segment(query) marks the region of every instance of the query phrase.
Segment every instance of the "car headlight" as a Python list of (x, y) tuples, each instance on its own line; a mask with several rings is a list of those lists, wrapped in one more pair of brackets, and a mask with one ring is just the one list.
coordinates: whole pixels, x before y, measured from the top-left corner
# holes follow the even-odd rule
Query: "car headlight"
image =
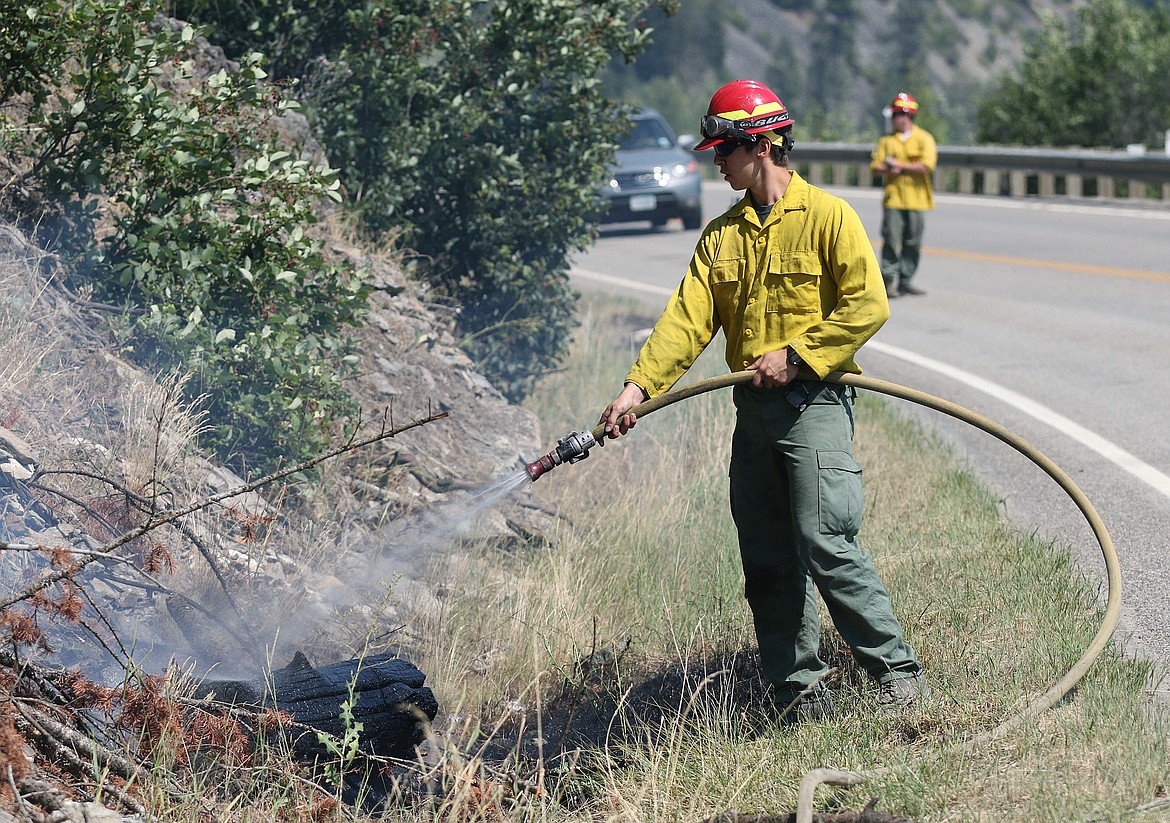
[(665, 186), (669, 184), (672, 179), (681, 179), (698, 172), (698, 164), (694, 161), (687, 163), (682, 163), (676, 164), (669, 168), (659, 167), (654, 167), (653, 174), (654, 178), (660, 186)]

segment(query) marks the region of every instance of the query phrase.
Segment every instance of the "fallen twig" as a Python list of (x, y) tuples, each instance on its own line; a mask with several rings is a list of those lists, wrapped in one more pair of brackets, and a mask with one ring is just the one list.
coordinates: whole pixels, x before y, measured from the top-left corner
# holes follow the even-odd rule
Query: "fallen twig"
[(315, 457), (247, 483), (206, 498), (201, 501), (173, 511), (126, 532), (119, 537), (102, 546), (98, 555), (85, 557), (69, 569), (60, 569), (46, 574), (33, 583), (0, 601), (0, 611), (24, 600), (68, 577), (101, 557), (151, 531), (226, 500), (249, 493), (291, 475), (304, 471), (332, 458), (396, 436), (409, 430), (448, 417), (448, 412), (429, 415), (398, 428), (384, 429), (377, 434), (358, 440), (351, 439), (344, 444)]

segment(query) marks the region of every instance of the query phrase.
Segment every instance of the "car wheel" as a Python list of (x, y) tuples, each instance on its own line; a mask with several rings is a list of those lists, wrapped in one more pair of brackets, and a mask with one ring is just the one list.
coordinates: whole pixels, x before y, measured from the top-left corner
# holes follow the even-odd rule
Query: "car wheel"
[(659, 229), (665, 226), (668, 221), (668, 217), (664, 215), (656, 215), (651, 218), (651, 224), (655, 229)]
[(684, 229), (689, 230), (695, 230), (702, 227), (702, 217), (701, 208), (696, 208), (693, 210), (684, 212), (682, 219)]

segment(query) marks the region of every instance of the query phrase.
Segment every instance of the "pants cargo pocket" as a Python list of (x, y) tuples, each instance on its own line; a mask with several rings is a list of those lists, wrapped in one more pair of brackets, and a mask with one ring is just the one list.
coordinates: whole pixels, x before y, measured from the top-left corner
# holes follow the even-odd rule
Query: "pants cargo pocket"
[(842, 535), (851, 539), (860, 531), (864, 503), (862, 480), (862, 467), (848, 452), (836, 450), (818, 451), (819, 521), (821, 534)]

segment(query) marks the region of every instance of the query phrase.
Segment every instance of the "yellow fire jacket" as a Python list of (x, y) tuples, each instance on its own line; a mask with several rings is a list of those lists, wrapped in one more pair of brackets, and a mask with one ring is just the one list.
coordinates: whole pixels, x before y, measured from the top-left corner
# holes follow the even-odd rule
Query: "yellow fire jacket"
[(732, 371), (744, 370), (761, 355), (791, 345), (820, 377), (836, 370), (860, 373), (853, 354), (888, 320), (889, 309), (878, 261), (858, 215), (847, 202), (812, 186), (794, 172), (785, 194), (761, 225), (748, 195), (705, 228), (685, 275), (626, 378), (653, 397), (671, 388), (722, 328), (726, 338), (726, 362)]
[[(882, 135), (872, 153), (871, 170), (890, 157), (904, 163), (922, 163), (933, 173), (937, 165), (937, 148), (933, 135), (914, 124), (911, 129), (908, 139), (904, 141), (895, 133)], [(934, 203), (931, 175), (900, 174), (885, 176), (883, 195), (883, 206), (887, 208), (922, 211), (933, 209)]]

